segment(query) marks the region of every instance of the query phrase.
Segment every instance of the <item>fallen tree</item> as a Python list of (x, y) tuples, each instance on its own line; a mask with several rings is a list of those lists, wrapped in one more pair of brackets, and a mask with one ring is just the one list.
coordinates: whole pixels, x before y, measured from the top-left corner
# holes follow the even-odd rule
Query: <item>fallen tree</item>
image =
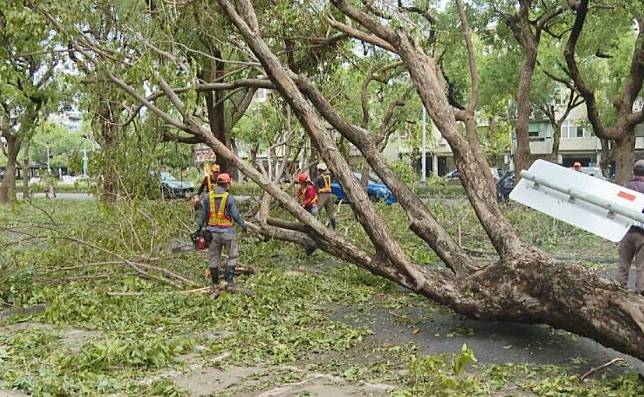
[[(388, 50), (397, 56), (404, 65), (416, 90), (433, 121), (449, 144), (470, 202), (499, 258), (497, 262), (485, 267), (477, 266), (437, 220), (428, 208), (394, 172), (379, 150), (375, 134), (346, 120), (307, 77), (288, 69), (262, 37), (257, 16), (250, 0), (218, 0), (222, 12), (234, 26), (247, 48), (261, 65), (262, 73), (268, 77), (235, 82), (275, 89), (287, 102), (314, 145), (346, 192), (356, 217), (370, 240), (372, 246), (366, 247), (327, 227), (307, 212), (275, 182), (243, 160), (212, 134), (181, 96), (196, 90), (218, 90), (218, 84), (196, 85), (186, 88), (172, 88), (164, 76), (155, 73), (147, 83), (158, 85), (160, 92), (145, 97), (143, 88), (128, 83), (115, 74), (107, 72), (108, 78), (167, 124), (202, 141), (256, 184), (296, 218), (297, 222), (271, 218), (265, 205), (255, 229), (266, 236), (318, 248), (334, 256), (362, 267), (472, 318), (548, 324), (595, 340), (603, 344), (642, 359), (644, 355), (644, 297), (630, 292), (583, 266), (565, 266), (531, 245), (521, 240), (499, 208), (485, 172), (489, 169), (478, 145), (469, 137), (479, 89), (474, 85), (466, 115), (448, 103), (444, 81), (436, 62), (402, 29), (383, 24), (379, 18), (342, 0), (331, 1), (336, 10), (359, 26), (345, 30), (359, 39)], [(410, 259), (353, 175), (350, 167), (327, 128), (329, 124), (360, 151), (368, 164), (394, 193), (408, 216), (410, 229), (427, 243), (439, 256), (447, 269), (429, 268)], [(472, 44), (462, 1), (457, 0), (464, 36)], [(94, 51), (98, 43), (75, 41), (71, 39), (78, 52)], [(470, 50), (468, 54), (473, 83), (477, 81), (474, 53)], [(154, 102), (161, 97), (167, 98), (174, 108), (171, 113)], [(469, 124), (465, 136), (459, 131), (457, 119)], [(50, 19), (59, 32), (67, 32), (50, 14)]]

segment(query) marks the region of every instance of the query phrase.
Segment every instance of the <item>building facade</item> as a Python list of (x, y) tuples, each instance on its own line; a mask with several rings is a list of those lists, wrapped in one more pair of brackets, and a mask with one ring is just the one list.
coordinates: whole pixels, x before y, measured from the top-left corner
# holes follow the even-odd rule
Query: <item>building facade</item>
[[(529, 132), (531, 160), (542, 159), (550, 160), (567, 167), (572, 166), (574, 162), (579, 161), (585, 167), (595, 167), (599, 165), (601, 160), (601, 140), (595, 136), (593, 130), (588, 121), (585, 105), (573, 109), (562, 124), (557, 158), (553, 159), (554, 133), (554, 128), (546, 117), (539, 112), (534, 112), (529, 125)], [(427, 143), (426, 166), (427, 175), (437, 175), (442, 176), (455, 168), (452, 151), (448, 143), (441, 135), (436, 127), (432, 125), (431, 129), (427, 133)], [(389, 142), (384, 152), (387, 159), (391, 161), (414, 154), (409, 142), (402, 137), (398, 137)], [(492, 165), (503, 169), (513, 169), (513, 155), (516, 149), (516, 131), (507, 131), (510, 136), (510, 150), (504, 154), (503, 159)], [(644, 159), (644, 122), (636, 127), (635, 159)], [(479, 128), (488, 128), (485, 122), (479, 122)], [(560, 118), (563, 110), (559, 111), (555, 117)], [(638, 103), (635, 108), (641, 108), (643, 103)], [(420, 157), (422, 153), (418, 152), (414, 157)], [(420, 173), (420, 161), (417, 167)]]

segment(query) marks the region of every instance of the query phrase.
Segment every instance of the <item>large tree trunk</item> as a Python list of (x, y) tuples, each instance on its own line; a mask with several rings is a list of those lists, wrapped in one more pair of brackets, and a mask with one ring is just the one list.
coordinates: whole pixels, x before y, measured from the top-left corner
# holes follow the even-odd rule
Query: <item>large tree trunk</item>
[(601, 154), (600, 167), (604, 176), (609, 177), (609, 168), (611, 163), (613, 159), (613, 141), (606, 139), (600, 138)]
[(560, 148), (561, 132), (562, 122), (556, 122), (553, 124), (551, 123), (552, 126), (554, 130), (553, 131), (553, 145), (551, 155), (551, 161), (556, 163), (558, 162), (559, 148)]
[(523, 67), (516, 92), (517, 110), (517, 117), (516, 128), (517, 144), (514, 159), (515, 174), (520, 176), (520, 171), (529, 168), (530, 164), (529, 126), (530, 115), (532, 111), (532, 105), (530, 99), (531, 86), (534, 69), (536, 64), (537, 52), (536, 48), (527, 47), (525, 52), (526, 54), (526, 60)]
[[(230, 139), (227, 135), (225, 120), (225, 106), (222, 100), (226, 93), (221, 91), (215, 91), (206, 93), (206, 102), (209, 124), (212, 134), (219, 140), (227, 145), (227, 147), (232, 148)], [(208, 60), (209, 70), (204, 70), (201, 76), (206, 82), (219, 82), (225, 72), (225, 67), (224, 63), (216, 60)], [(232, 173), (232, 168), (228, 161), (223, 158), (217, 158), (217, 163), (220, 165), (222, 172)], [(218, 48), (211, 48), (210, 51), (212, 56), (219, 59), (222, 57), (221, 52)]]
[(616, 164), (616, 171), (614, 183), (621, 185), (623, 185), (631, 179), (634, 159), (634, 153), (636, 138), (633, 130), (629, 131), (625, 131), (621, 139), (614, 140), (613, 158)]
[(0, 203), (6, 204), (16, 202), (16, 168), (17, 158), (19, 150), (19, 146), (16, 138), (8, 134), (5, 137), (6, 141), (7, 155), (7, 160), (4, 178), (0, 186)]
[(26, 141), (23, 148), (23, 152), (22, 171), (22, 179), (23, 183), (22, 190), (22, 196), (23, 200), (27, 200), (30, 198), (29, 181), (29, 164), (30, 160), (29, 155), (30, 144), (30, 140)]

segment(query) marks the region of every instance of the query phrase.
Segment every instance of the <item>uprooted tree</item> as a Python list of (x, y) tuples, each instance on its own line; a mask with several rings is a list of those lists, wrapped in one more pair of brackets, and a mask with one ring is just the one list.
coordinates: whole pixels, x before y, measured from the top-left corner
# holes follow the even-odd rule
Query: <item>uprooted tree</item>
[[(456, 109), (448, 101), (445, 82), (435, 58), (427, 54), (405, 27), (409, 9), (394, 4), (386, 9), (377, 9), (368, 1), (360, 8), (345, 0), (334, 0), (326, 12), (343, 21), (343, 33), (388, 51), (401, 62), (430, 117), (450, 146), (470, 203), (499, 257), (497, 262), (488, 266), (475, 264), (435, 218), (431, 211), (393, 171), (378, 148), (377, 134), (347, 120), (310, 78), (288, 67), (288, 59), (280, 53), (282, 41), (266, 36), (265, 27), (280, 14), (257, 13), (249, 0), (218, 0), (220, 8), (208, 11), (220, 13), (235, 29), (227, 31), (226, 40), (259, 66), (257, 77), (204, 83), (171, 71), (179, 68), (153, 69), (144, 83), (134, 84), (109, 71), (108, 60), (100, 57), (101, 45), (58, 23), (55, 16), (48, 15), (56, 29), (72, 43), (76, 51), (102, 64), (108, 78), (170, 127), (179, 130), (182, 137), (194, 137), (208, 144), (217, 154), (262, 188), (264, 192), (294, 216), (297, 222), (272, 217), (266, 206), (258, 215), (254, 230), (268, 237), (314, 247), (397, 283), (469, 317), (480, 319), (543, 323), (582, 335), (639, 358), (644, 358), (644, 297), (630, 292), (584, 267), (564, 265), (520, 239), (498, 206), (486, 172), (489, 168), (478, 144), (474, 115), (477, 107), (479, 91), (475, 53), (463, 1), (456, 1), (467, 50), (472, 86), (466, 109)], [(347, 193), (355, 216), (370, 240), (372, 246), (366, 247), (327, 227), (307, 212), (275, 182), (243, 160), (212, 133), (206, 120), (195, 114), (191, 94), (202, 91), (229, 90), (232, 86), (275, 89), (286, 101), (324, 160)], [(338, 133), (358, 149), (368, 164), (394, 193), (408, 217), (410, 229), (434, 250), (447, 269), (431, 268), (412, 261), (353, 175), (332, 134)], [(319, 1), (302, 5), (319, 14)], [(383, 23), (383, 15), (393, 16), (397, 23)], [(163, 64), (177, 60), (169, 53)], [(466, 125), (462, 133), (458, 122)], [(131, 61), (123, 57), (120, 62)]]

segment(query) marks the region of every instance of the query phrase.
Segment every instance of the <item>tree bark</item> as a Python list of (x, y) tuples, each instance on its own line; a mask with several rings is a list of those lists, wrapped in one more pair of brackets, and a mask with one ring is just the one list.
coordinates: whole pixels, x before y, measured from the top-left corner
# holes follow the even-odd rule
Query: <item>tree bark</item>
[(15, 137), (9, 133), (3, 135), (6, 140), (6, 154), (7, 160), (4, 178), (0, 186), (0, 203), (4, 204), (13, 203), (16, 201), (16, 168), (18, 152), (20, 148), (16, 137)]
[(532, 109), (530, 98), (531, 87), (534, 70), (536, 64), (537, 52), (536, 48), (525, 48), (526, 59), (521, 74), (516, 93), (517, 109), (516, 134), (517, 140), (517, 144), (514, 156), (515, 175), (520, 175), (520, 171), (529, 168), (530, 164), (529, 120)]
[(104, 203), (116, 202), (118, 195), (118, 177), (116, 168), (115, 155), (116, 146), (118, 142), (118, 126), (116, 123), (115, 115), (113, 110), (116, 103), (108, 99), (102, 99), (97, 113), (99, 122), (101, 141), (102, 164), (101, 177), (102, 177), (100, 198)]
[(29, 181), (28, 173), (29, 171), (29, 167), (30, 157), (29, 159), (30, 140), (27, 140), (23, 147), (23, 151), (22, 172), (22, 178), (23, 182), (22, 191), (22, 200), (29, 200), (30, 196)]
[[(219, 140), (227, 145), (231, 149), (231, 143), (226, 131), (225, 118), (225, 111), (223, 99), (225, 91), (212, 91), (206, 93), (206, 106), (211, 133)], [(220, 82), (225, 72), (225, 66), (223, 62), (213, 59), (209, 59), (205, 61), (209, 65), (202, 72), (200, 77), (207, 83)], [(223, 172), (232, 173), (231, 167), (227, 160), (218, 158), (217, 162)], [(214, 58), (221, 59), (221, 49), (214, 47), (210, 47), (209, 52)]]
[(553, 128), (553, 145), (551, 157), (552, 162), (557, 163), (558, 163), (558, 158), (561, 138), (561, 134), (562, 122), (554, 122), (556, 123), (552, 124)]
[(632, 174), (632, 171), (634, 159), (634, 153), (636, 138), (634, 131), (625, 131), (622, 138), (617, 139), (614, 141), (613, 156), (613, 160), (615, 160), (616, 166), (616, 172), (614, 182), (619, 185), (625, 185), (629, 180)]
[(609, 177), (609, 168), (611, 163), (613, 159), (613, 151), (614, 141), (607, 139), (600, 138), (601, 152), (601, 156), (600, 167), (604, 176)]

